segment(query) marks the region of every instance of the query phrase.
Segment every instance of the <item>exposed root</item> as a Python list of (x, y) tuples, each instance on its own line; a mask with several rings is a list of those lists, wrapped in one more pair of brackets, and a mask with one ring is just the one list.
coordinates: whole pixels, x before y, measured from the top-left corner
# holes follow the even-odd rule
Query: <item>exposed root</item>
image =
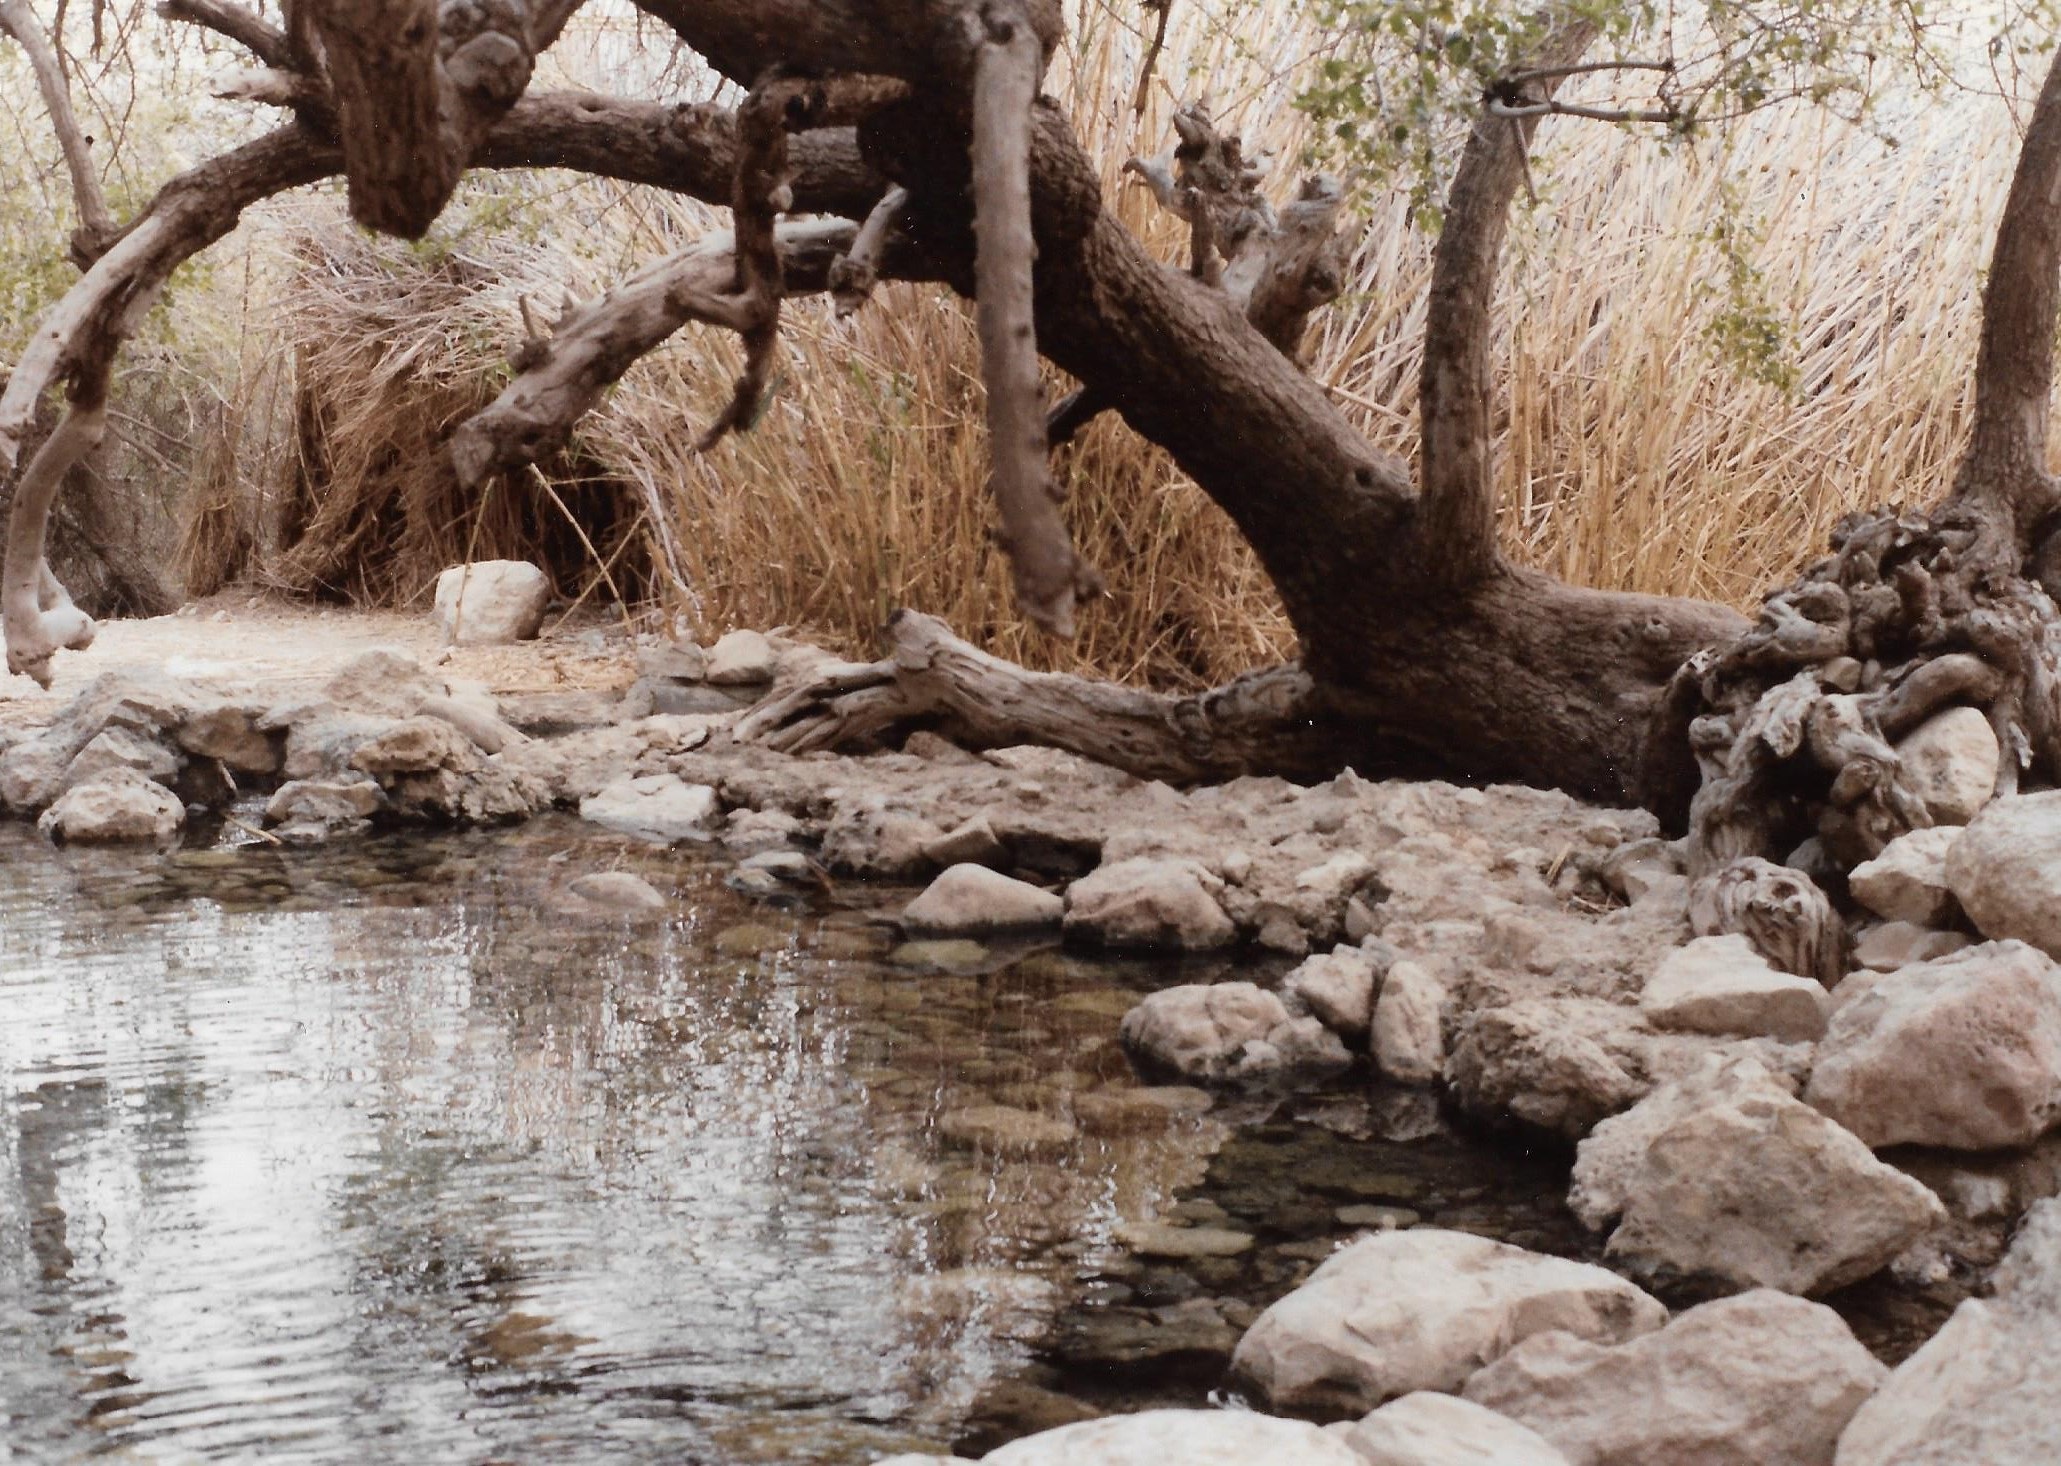
[(1829, 987), (1838, 982), (1846, 970), (1846, 932), (1844, 923), (1821, 888), (1803, 872), (1753, 856), (1734, 861), (1697, 882), (1692, 890), (1691, 921), (1697, 936), (1743, 934), (1770, 963), (1784, 971), (1816, 979)]
[(1185, 783), (1263, 772), (1329, 774), (1341, 767), (1339, 729), (1308, 676), (1292, 665), (1256, 672), (1208, 693), (1181, 698), (1065, 675), (1032, 672), (977, 650), (934, 618), (903, 609), (887, 625), (888, 655), (876, 663), (855, 663), (832, 658), (784, 668), (780, 681), (736, 726), (735, 737), (792, 753), (889, 743), (918, 728), (932, 728), (974, 749), (1031, 743), (1060, 748), (1145, 777)]
[(1970, 505), (1952, 503), (1934, 514), (1883, 512), (1848, 517), (1835, 535), (1834, 553), (1766, 603), (1756, 627), (1732, 646), (1691, 659), (1676, 679), (1697, 711), (1688, 729), (1704, 778), (1691, 806), (1691, 872), (1710, 872), (1741, 856), (1766, 855), (1808, 865), (1814, 856), (1797, 848), (1814, 837), (1831, 865), (1844, 870), (1875, 855), (1894, 837), (1933, 822), (1905, 776), (1893, 743), (1947, 705), (1972, 705), (1986, 711), (2003, 751), (1998, 788), (2007, 793), (2029, 776), (2051, 781), (2061, 769), (2061, 631), (2048, 592), (2020, 573)]

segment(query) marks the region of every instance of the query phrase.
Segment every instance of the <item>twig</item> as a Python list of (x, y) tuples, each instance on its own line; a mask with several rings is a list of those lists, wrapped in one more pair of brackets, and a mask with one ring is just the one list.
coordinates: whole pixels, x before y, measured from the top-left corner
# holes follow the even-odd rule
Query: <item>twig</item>
[(598, 553), (584, 528), (570, 511), (541, 470), (532, 462), (527, 468), (538, 486), (566, 520), (590, 557), (599, 569), (601, 577), (615, 598), (626, 634), (633, 629), (626, 601), (608, 569), (608, 565)]

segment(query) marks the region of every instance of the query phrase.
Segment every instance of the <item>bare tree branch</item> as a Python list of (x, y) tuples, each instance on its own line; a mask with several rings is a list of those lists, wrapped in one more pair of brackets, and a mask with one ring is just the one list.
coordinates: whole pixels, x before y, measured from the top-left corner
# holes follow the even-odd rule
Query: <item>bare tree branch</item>
[(70, 241), (71, 257), (81, 270), (86, 270), (116, 232), (97, 170), (90, 155), (89, 144), (77, 120), (64, 74), (52, 41), (23, 0), (0, 0), (0, 29), (13, 36), (27, 54), (70, 176), (79, 224)]
[(157, 10), (165, 19), (195, 24), (227, 38), (248, 50), (269, 68), (290, 69), (297, 64), (287, 34), (256, 13), (230, 0), (160, 0)]
[(867, 215), (853, 241), (850, 251), (833, 265), (829, 282), (839, 317), (848, 317), (861, 309), (870, 298), (879, 277), (880, 258), (890, 230), (911, 197), (905, 187), (891, 186)]
[(1022, 5), (997, 0), (986, 9), (974, 87), (973, 168), (977, 235), (976, 304), (990, 432), (991, 485), (1002, 519), (1001, 542), (1010, 557), (1018, 598), (1027, 616), (1051, 633), (1071, 637), (1076, 599), (1100, 594), (1100, 579), (1073, 549), (1060, 511), (1058, 491), (1050, 476), (1033, 311), (1033, 246), (1029, 177), (1030, 115), (1043, 65), (1042, 51)]

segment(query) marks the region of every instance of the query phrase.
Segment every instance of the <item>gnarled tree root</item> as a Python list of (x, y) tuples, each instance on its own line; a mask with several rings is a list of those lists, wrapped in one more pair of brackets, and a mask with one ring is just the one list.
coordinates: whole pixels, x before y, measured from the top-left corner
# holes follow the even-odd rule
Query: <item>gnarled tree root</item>
[(858, 663), (829, 658), (784, 669), (780, 680), (734, 729), (736, 738), (794, 753), (891, 741), (919, 728), (933, 729), (972, 749), (1035, 743), (1072, 752), (1147, 778), (1189, 783), (1256, 773), (1319, 776), (1338, 771), (1344, 746), (1338, 718), (1310, 678), (1294, 665), (1265, 669), (1203, 694), (1179, 697), (1071, 676), (1030, 671), (971, 647), (935, 617), (901, 609), (884, 628), (889, 654), (877, 663)]

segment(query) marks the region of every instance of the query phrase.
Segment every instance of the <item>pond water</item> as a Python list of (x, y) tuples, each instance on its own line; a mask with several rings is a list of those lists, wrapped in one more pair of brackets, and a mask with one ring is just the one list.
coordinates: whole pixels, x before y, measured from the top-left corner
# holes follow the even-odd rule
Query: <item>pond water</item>
[[(1056, 951), (902, 949), (869, 917), (896, 893), (860, 886), (823, 890), (793, 909), (751, 903), (725, 888), (720, 861), (623, 844), (558, 817), (500, 832), (366, 839), (312, 852), (226, 844), (161, 857), (52, 850), (24, 827), (0, 831), (0, 1460), (353, 1460), (857, 1463), (904, 1448), (983, 1447), (1081, 1408), (1206, 1402), (1243, 1324), (1358, 1228), (1436, 1220), (1570, 1255), (1590, 1250), (1561, 1205), (1566, 1159), (1457, 1136), (1423, 1097), (1348, 1080), (1324, 1094), (1199, 1105), (1193, 1092), (1142, 1091), (1114, 1039), (1118, 1018), (1149, 987), (1223, 973), (1223, 967), (1090, 961)], [(592, 913), (562, 892), (576, 874), (615, 867), (644, 874), (675, 903), (663, 922)]]

